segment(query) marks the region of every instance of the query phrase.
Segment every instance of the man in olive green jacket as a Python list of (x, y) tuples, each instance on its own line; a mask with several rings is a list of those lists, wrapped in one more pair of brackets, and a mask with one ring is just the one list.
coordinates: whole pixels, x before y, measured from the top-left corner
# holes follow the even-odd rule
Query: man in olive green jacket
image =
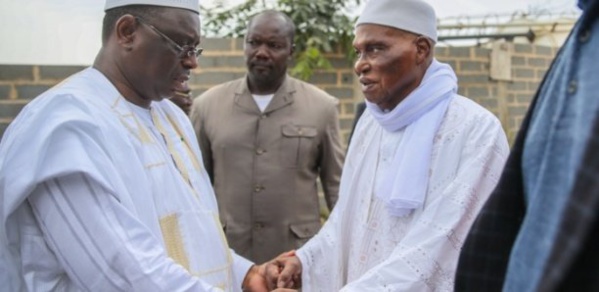
[(275, 11), (266, 11), (256, 16), (250, 21), (245, 39), (245, 50), (248, 72), (246, 77), (214, 87), (195, 99), (191, 116), (199, 141), (205, 166), (213, 182), (226, 235), (231, 247), (238, 253), (256, 262), (265, 262), (285, 251), (297, 248), (318, 232), (321, 226), (317, 182), (319, 176), (324, 192), (327, 206), (330, 210), (336, 202), (344, 153), (340, 140), (336, 99), (314, 86), (286, 75), (287, 65), (293, 52), (294, 25), (286, 15)]

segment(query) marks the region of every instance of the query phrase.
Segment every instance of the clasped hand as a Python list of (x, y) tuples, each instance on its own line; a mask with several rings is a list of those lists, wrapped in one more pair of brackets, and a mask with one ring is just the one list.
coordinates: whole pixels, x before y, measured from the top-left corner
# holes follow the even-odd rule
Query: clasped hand
[(295, 255), (295, 251), (290, 251), (281, 254), (274, 259), (259, 266), (254, 266), (248, 273), (244, 282), (243, 291), (260, 292), (274, 291), (278, 292), (293, 291), (301, 287), (301, 272), (302, 268), (301, 263)]

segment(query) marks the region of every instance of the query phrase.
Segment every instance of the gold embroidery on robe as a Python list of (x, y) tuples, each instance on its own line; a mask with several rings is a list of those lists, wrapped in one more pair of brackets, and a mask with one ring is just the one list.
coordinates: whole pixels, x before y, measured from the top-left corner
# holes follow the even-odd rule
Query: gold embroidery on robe
[(172, 258), (175, 262), (181, 265), (188, 271), (190, 271), (190, 267), (189, 258), (186, 251), (181, 233), (179, 227), (179, 218), (174, 214), (163, 217), (160, 220), (160, 225), (164, 240), (166, 249), (168, 256)]

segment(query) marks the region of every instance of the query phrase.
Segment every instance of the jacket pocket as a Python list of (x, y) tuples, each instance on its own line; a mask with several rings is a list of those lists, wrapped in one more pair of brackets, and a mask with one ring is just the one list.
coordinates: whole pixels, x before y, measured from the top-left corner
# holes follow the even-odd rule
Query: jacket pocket
[(314, 140), (318, 133), (316, 127), (310, 126), (288, 125), (282, 125), (282, 140), (280, 146), (280, 152), (282, 165), (286, 167), (297, 167), (300, 163), (302, 159), (308, 157), (309, 153), (314, 146), (315, 141)]
[(313, 221), (309, 222), (299, 223), (294, 224), (290, 224), (290, 231), (294, 236), (296, 248), (300, 248), (304, 244), (318, 232), (321, 227), (320, 221)]

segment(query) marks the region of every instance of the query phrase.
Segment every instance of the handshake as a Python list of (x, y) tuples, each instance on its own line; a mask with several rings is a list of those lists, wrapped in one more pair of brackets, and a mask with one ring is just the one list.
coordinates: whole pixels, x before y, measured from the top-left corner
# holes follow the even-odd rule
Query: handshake
[(253, 266), (247, 273), (242, 286), (242, 292), (263, 292), (274, 291), (276, 292), (295, 291), (301, 287), (301, 277), (302, 265), (294, 250), (280, 254), (274, 259), (261, 265)]

